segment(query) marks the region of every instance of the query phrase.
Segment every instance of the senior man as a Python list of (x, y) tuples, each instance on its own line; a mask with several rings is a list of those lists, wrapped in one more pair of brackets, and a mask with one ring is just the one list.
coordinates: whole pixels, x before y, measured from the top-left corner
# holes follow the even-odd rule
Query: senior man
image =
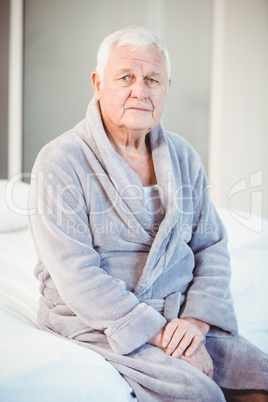
[(267, 400), (267, 356), (237, 334), (237, 324), (229, 287), (230, 269), (225, 230), (209, 198), (206, 175), (198, 155), (184, 139), (165, 130), (160, 122), (170, 82), (170, 65), (167, 49), (152, 32), (140, 27), (129, 27), (108, 36), (99, 47), (97, 68), (92, 74), (94, 96), (88, 107), (86, 118), (71, 130), (51, 142), (41, 150), (34, 165), (29, 202), (38, 212), (29, 219), (39, 259), (35, 272), (41, 283), (41, 295), (38, 322), (40, 329), (61, 335), (104, 356), (122, 375), (132, 387), (139, 402), (180, 400), (213, 401), (236, 400)]

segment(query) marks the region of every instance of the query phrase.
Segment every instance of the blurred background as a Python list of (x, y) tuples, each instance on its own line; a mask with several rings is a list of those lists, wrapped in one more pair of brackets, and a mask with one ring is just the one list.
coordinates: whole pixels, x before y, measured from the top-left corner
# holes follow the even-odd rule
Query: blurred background
[(268, 0), (45, 0), (0, 0), (0, 41), (1, 45), (0, 74), (1, 90), (0, 103), (0, 179), (6, 179), (22, 172), (27, 180), (38, 152), (47, 142), (73, 127), (77, 122), (84, 118), (87, 106), (93, 94), (90, 76), (96, 65), (96, 52), (101, 41), (110, 33), (128, 25), (140, 25), (155, 31), (164, 41), (170, 51), (172, 84), (168, 96), (163, 122), (166, 129), (177, 133), (186, 138), (200, 154), (208, 175), (211, 188), (211, 196), (217, 207), (227, 208), (246, 225), (253, 213), (268, 218)]

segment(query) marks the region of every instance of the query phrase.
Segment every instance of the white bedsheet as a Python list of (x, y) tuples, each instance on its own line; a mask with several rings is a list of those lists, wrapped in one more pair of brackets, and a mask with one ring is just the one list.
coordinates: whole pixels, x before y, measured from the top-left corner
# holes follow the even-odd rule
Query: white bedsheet
[(28, 229), (10, 233), (0, 234), (0, 362), (0, 402), (55, 402), (64, 401), (69, 402), (98, 401), (124, 401), (133, 400), (130, 394), (132, 390), (115, 369), (99, 355), (87, 349), (78, 346), (64, 339), (38, 330), (35, 325), (39, 294), (38, 288), (39, 284), (33, 275), (36, 258)]
[[(38, 282), (33, 275), (36, 258), (28, 229), (6, 233), (0, 233), (0, 397), (1, 402), (76, 402), (96, 401), (113, 402), (133, 401), (130, 387), (113, 367), (99, 355), (85, 348), (80, 347), (64, 339), (39, 331), (35, 324), (39, 295)], [(267, 290), (268, 276), (268, 222), (264, 221), (262, 233), (256, 233), (237, 222), (227, 211), (220, 211), (222, 217), (229, 233), (230, 241), (229, 246), (232, 259), (232, 290), (240, 328), (240, 333), (268, 353), (268, 294)]]

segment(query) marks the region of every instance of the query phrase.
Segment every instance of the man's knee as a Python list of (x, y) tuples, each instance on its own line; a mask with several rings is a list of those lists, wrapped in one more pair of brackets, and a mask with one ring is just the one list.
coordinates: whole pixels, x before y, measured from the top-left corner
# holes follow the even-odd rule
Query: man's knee
[(198, 376), (199, 377), (199, 381), (195, 381), (198, 379), (193, 379), (193, 383), (197, 385), (195, 387), (196, 395), (191, 399), (204, 402), (226, 402), (224, 395), (221, 389), (217, 384), (217, 383), (204, 374), (202, 377)]

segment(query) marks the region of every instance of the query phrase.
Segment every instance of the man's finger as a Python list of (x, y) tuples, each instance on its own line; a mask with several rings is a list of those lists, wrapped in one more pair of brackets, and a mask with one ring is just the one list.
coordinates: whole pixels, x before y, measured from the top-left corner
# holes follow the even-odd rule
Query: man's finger
[[(195, 338), (194, 334), (193, 334), (188, 331), (184, 334), (184, 335), (182, 339), (178, 344), (173, 353), (172, 356), (176, 358), (181, 356), (185, 351), (192, 343)], [(194, 350), (196, 349), (195, 347)]]
[(165, 348), (168, 346), (172, 338), (174, 333), (176, 330), (178, 326), (178, 323), (174, 321), (172, 321), (166, 325), (163, 336), (162, 343), (162, 347)]
[(191, 343), (185, 352), (185, 354), (187, 357), (191, 357), (195, 352), (199, 346), (201, 342), (201, 337), (197, 335), (195, 336), (194, 336)]

